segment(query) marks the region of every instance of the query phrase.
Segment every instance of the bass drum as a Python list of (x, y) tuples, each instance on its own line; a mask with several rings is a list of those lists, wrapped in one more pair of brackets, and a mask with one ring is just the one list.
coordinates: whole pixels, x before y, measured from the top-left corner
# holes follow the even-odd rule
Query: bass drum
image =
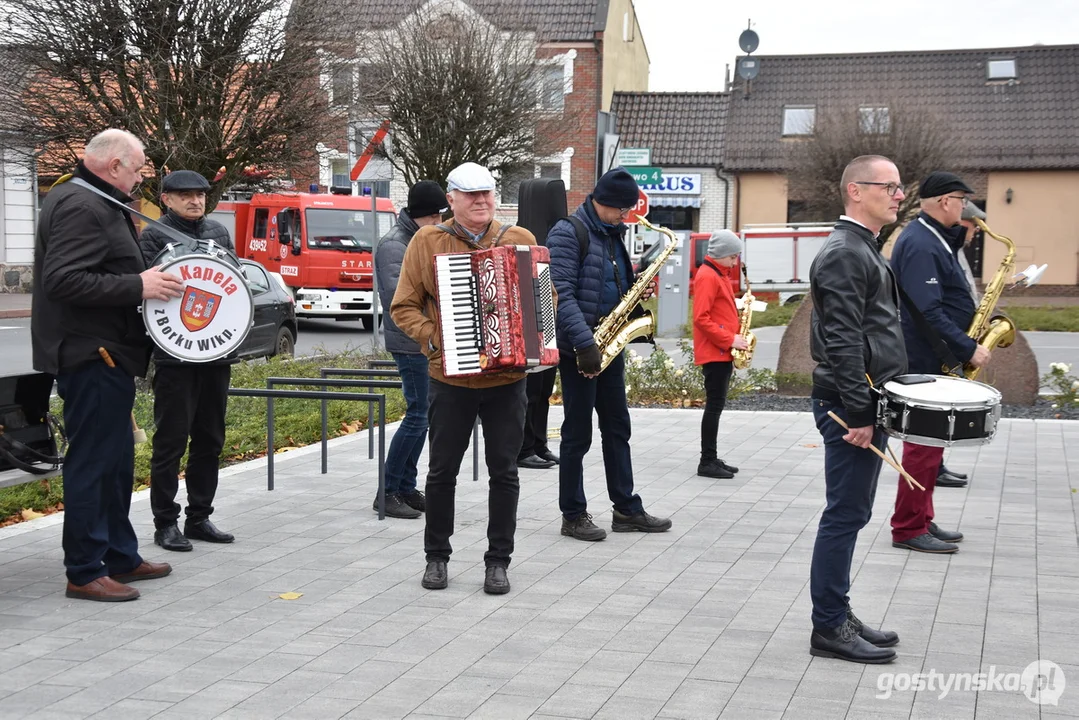
[(877, 423), (890, 436), (916, 444), (935, 447), (975, 446), (989, 443), (995, 435), (1001, 413), (1001, 393), (989, 385), (959, 377), (919, 375), (903, 375), (885, 384), (879, 404)]
[(246, 338), (253, 324), (254, 302), (240, 263), (228, 249), (210, 241), (192, 240), (192, 248), (170, 243), (155, 259), (154, 266), (160, 265), (160, 270), (177, 276), (185, 283), (181, 296), (167, 301), (145, 300), (143, 304), (143, 319), (148, 333), (158, 347), (171, 356), (187, 362), (202, 363), (221, 359), (236, 351)]

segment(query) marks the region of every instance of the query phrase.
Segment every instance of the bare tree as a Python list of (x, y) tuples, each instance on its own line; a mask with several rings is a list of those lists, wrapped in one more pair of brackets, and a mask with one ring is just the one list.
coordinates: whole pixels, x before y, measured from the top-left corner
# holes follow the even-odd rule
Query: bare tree
[[(560, 149), (559, 142), (582, 121), (563, 109), (561, 66), (544, 62), (543, 28), (527, 27), (518, 3), (509, 2), (484, 16), (466, 6), (425, 6), (383, 31), (359, 32), (353, 60), (357, 68), (358, 90), (351, 112), (353, 119), (366, 122), (372, 133), (381, 121), (389, 120), (391, 143), (382, 153), (409, 184), (421, 179), (443, 179), (458, 163), (473, 161), (504, 172)], [(360, 148), (371, 139), (360, 123)]]
[[(4, 83), (0, 103), (7, 115), (1, 123), (33, 141), (39, 151), (39, 172), (55, 176), (70, 169), (88, 138), (107, 127), (122, 127), (145, 140), (149, 162), (156, 168), (191, 169), (213, 179), (222, 165), (226, 170), (210, 195), (211, 208), (222, 190), (239, 181), (251, 183), (265, 177), (287, 178), (293, 170), (310, 165), (325, 116), (325, 96), (320, 86), (314, 27), (288, 17), (287, 0), (6, 0), (9, 17), (8, 49), (23, 74), (19, 82)], [(148, 197), (155, 195), (158, 177), (143, 184)]]
[(908, 101), (894, 100), (887, 102), (826, 108), (817, 110), (812, 136), (793, 145), (788, 160), (789, 198), (801, 204), (801, 212), (790, 220), (831, 220), (843, 213), (843, 204), (840, 185), (843, 169), (853, 158), (863, 155), (884, 155), (895, 162), (905, 183), (906, 199), (901, 203), (897, 223), (882, 230), (881, 237), (888, 238), (893, 228), (904, 223), (917, 213), (919, 199), (917, 190), (920, 180), (934, 170), (951, 168), (960, 141), (946, 119), (931, 110)]

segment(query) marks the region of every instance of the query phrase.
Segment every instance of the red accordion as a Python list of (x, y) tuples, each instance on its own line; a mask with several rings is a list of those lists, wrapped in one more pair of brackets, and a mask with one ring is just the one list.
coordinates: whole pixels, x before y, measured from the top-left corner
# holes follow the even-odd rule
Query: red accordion
[(555, 311), (552, 293), (549, 252), (545, 246), (506, 245), (471, 252), (438, 254), (433, 258), (438, 302), (441, 317), (442, 361), (444, 376), (464, 376), (509, 371), (530, 371), (556, 366), (559, 360), (555, 334)]

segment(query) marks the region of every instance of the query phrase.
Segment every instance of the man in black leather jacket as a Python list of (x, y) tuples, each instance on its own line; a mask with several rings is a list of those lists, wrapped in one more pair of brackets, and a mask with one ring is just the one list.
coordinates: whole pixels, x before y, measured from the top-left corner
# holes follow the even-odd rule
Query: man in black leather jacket
[[(396, 224), (377, 244), (374, 261), (379, 297), (382, 306), (386, 348), (393, 356), (401, 378), (403, 395), (406, 402), (406, 414), (391, 440), (385, 463), (385, 513), (390, 517), (416, 519), (426, 510), (425, 494), (417, 488), (417, 464), (426, 442), (428, 427), (428, 362), (418, 343), (407, 336), (396, 324), (388, 312), (398, 285), (405, 252), (413, 236), (424, 226), (438, 224), (448, 205), (446, 195), (436, 181), (423, 180), (410, 187), (407, 207), (400, 211)], [(377, 497), (372, 507), (377, 511)]]
[[(155, 543), (169, 551), (192, 551), (191, 538), (216, 543), (232, 543), (235, 536), (218, 530), (210, 520), (217, 487), (220, 456), (225, 440), (225, 419), (232, 360), (226, 359), (204, 363), (187, 363), (172, 357), (160, 349), (154, 349), (155, 371), (153, 377), (155, 429), (151, 462), (151, 508), (154, 515)], [(234, 253), (234, 247), (227, 230), (222, 224), (204, 216), (206, 197), (211, 185), (201, 174), (180, 169), (166, 175), (161, 184), (161, 200), (166, 209), (159, 222), (196, 239), (210, 240)], [(173, 239), (151, 224), (140, 235), (140, 247), (147, 266), (152, 265), (159, 254)], [(180, 533), (178, 523), (181, 507), (176, 501), (179, 481), (179, 465), (186, 449), (189, 455), (184, 477), (188, 498), (184, 533)]]
[[(818, 364), (813, 373), (812, 403), (816, 424), (824, 440), (827, 505), (822, 514), (814, 548), (811, 571), (812, 620), (811, 651), (813, 655), (866, 663), (886, 663), (894, 659), (898, 635), (866, 627), (852, 612), (849, 604), (850, 570), (857, 534), (869, 521), (881, 465), (879, 457), (868, 449), (871, 443), (884, 451), (887, 437), (876, 425), (876, 395), (869, 382), (879, 386), (906, 372), (906, 355), (898, 308), (899, 301), (891, 269), (878, 250), (877, 236), (883, 226), (896, 222), (899, 204), (905, 196), (897, 167), (882, 156), (862, 156), (853, 160), (844, 171), (841, 186), (846, 211), (811, 265), (810, 275), (812, 299), (811, 352)], [(847, 423), (847, 431), (827, 414), (830, 410)]]

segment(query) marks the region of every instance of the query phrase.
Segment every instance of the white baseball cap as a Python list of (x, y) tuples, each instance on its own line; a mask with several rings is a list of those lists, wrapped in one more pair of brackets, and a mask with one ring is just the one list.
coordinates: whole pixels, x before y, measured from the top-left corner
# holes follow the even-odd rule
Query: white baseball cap
[(466, 162), (453, 169), (447, 177), (447, 193), (455, 190), (463, 192), (477, 192), (494, 190), (496, 186), (495, 180), (488, 169), (476, 163)]

